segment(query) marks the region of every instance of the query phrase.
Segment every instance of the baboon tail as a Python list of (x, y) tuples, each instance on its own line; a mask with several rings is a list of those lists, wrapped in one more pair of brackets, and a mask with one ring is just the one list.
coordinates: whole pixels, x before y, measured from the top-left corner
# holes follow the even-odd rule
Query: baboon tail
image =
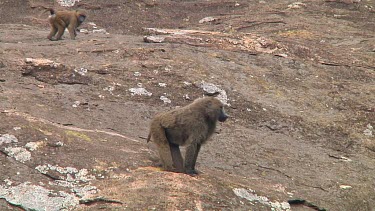
[(151, 132), (149, 132), (147, 139), (147, 143), (151, 141)]
[(47, 9), (49, 10), (51, 15), (55, 15), (55, 10), (51, 8)]

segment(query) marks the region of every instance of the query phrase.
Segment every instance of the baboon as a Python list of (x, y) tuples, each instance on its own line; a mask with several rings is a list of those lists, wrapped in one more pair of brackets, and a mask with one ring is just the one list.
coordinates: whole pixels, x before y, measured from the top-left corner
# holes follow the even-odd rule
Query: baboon
[[(158, 114), (152, 120), (148, 137), (147, 142), (151, 140), (155, 143), (158, 149), (161, 160), (164, 170), (190, 174), (190, 175), (199, 174), (195, 169), (196, 160), (202, 144), (206, 142), (214, 132), (217, 121), (224, 122), (228, 117), (224, 110), (223, 105), (220, 100), (214, 97), (205, 97), (197, 99), (192, 103), (184, 107), (182, 107), (166, 112)], [(187, 146), (185, 156), (185, 160), (184, 162), (179, 147), (180, 146)]]
[[(83, 23), (86, 17), (86, 13), (85, 12), (81, 10), (69, 11), (57, 11), (56, 13), (54, 9), (47, 9), (50, 11), (50, 15), (48, 18), (51, 27), (51, 31), (47, 37), (49, 40), (54, 41), (60, 40), (66, 28), (68, 28), (69, 33), (72, 40), (73, 39), (74, 40), (77, 35), (76, 31), (78, 26)], [(54, 37), (56, 33), (58, 33), (57, 34), (56, 38), (52, 38)]]

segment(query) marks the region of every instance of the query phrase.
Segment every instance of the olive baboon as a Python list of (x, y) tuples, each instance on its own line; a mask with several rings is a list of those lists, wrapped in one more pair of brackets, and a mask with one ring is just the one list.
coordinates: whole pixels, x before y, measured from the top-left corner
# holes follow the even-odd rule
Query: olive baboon
[[(54, 9), (47, 9), (49, 10), (51, 15), (48, 18), (51, 27), (51, 31), (47, 37), (50, 40), (55, 41), (60, 40), (66, 28), (68, 28), (68, 29), (71, 39), (75, 39), (77, 33), (76, 31), (78, 26), (85, 20), (86, 16), (85, 12), (80, 10), (70, 11), (57, 11), (56, 13)], [(58, 33), (57, 34), (56, 38), (52, 38), (54, 37), (56, 33)]]
[[(185, 173), (190, 174), (197, 174), (195, 167), (196, 162), (201, 145), (207, 141), (213, 133), (215, 129), (217, 121), (224, 122), (228, 117), (224, 110), (221, 101), (214, 97), (205, 97), (197, 99), (189, 105), (156, 115), (152, 121), (150, 127), (150, 131), (147, 140), (148, 141), (152, 140), (157, 146), (162, 163), (165, 170)], [(184, 163), (179, 147), (179, 146), (187, 146)]]

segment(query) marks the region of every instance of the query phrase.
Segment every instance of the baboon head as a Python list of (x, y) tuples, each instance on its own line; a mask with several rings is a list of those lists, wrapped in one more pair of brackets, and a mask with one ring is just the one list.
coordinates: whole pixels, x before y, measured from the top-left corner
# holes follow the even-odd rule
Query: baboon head
[(226, 114), (223, 107), (222, 107), (220, 111), (220, 114), (218, 120), (221, 122), (227, 121), (225, 120), (228, 118), (228, 114), (227, 116)]
[(76, 10), (77, 22), (77, 27), (81, 25), (84, 21), (85, 20), (87, 15), (86, 16), (86, 11), (82, 10)]
[(212, 97), (208, 97), (203, 99), (206, 100), (205, 106), (206, 104), (206, 114), (208, 119), (216, 122), (217, 120), (221, 122), (225, 122), (228, 117), (224, 110), (224, 106), (222, 102), (216, 98)]

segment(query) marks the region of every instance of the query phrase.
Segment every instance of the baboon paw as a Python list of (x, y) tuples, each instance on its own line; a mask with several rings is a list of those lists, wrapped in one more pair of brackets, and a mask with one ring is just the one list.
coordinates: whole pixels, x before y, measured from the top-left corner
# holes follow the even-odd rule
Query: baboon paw
[(193, 176), (195, 176), (199, 174), (198, 171), (197, 172), (194, 168), (193, 170), (186, 170), (186, 174)]
[(172, 171), (170, 172), (181, 173), (186, 173), (184, 171), (180, 169), (175, 169), (175, 168), (169, 171)]

